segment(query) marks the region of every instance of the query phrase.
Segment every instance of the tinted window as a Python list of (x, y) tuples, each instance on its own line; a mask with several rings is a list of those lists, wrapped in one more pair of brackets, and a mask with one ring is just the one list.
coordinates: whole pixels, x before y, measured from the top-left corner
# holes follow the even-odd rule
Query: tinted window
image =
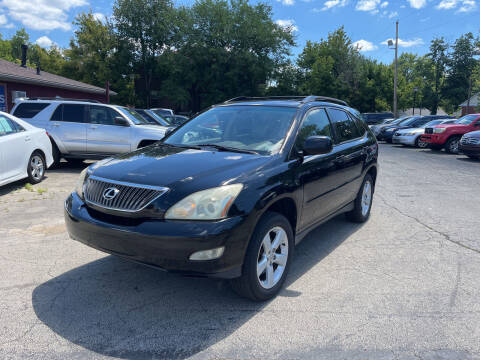
[(20, 118), (32, 118), (45, 108), (51, 104), (49, 103), (22, 103), (17, 106), (17, 107), (14, 112), (13, 115)]
[(85, 106), (86, 105), (68, 104), (63, 104), (63, 116), (62, 121), (67, 122), (75, 122), (80, 123), (84, 122)]
[(14, 122), (7, 118), (8, 117), (2, 116), (0, 114), (0, 136), (11, 134), (17, 132), (17, 128)]
[(296, 141), (296, 146), (297, 150), (303, 150), (304, 143), (307, 138), (311, 136), (325, 136), (332, 137), (331, 126), (325, 111), (324, 109), (314, 109), (307, 114), (298, 133)]
[(52, 116), (50, 120), (53, 121), (62, 121), (63, 119), (63, 105), (59, 105), (56, 109)]
[(341, 110), (333, 109), (328, 109), (328, 113), (333, 124), (338, 140), (338, 142), (342, 142), (346, 141), (360, 137), (360, 134), (355, 124), (351, 118), (347, 114), (347, 113)]
[(115, 125), (115, 117), (120, 115), (112, 109), (108, 107), (104, 106), (91, 105), (89, 115), (89, 122), (94, 124), (111, 125)]

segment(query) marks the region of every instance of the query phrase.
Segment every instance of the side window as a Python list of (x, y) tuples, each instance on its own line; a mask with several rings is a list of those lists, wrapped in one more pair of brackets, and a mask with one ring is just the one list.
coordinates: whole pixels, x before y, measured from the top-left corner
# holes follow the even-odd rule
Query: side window
[(13, 115), (20, 118), (32, 118), (37, 115), (37, 114), (51, 104), (49, 103), (22, 103), (17, 106), (17, 107), (14, 112)]
[(8, 117), (2, 116), (0, 114), (0, 136), (8, 135), (17, 132), (17, 129), (14, 122), (7, 118)]
[(87, 121), (94, 124), (109, 125), (115, 125), (114, 118), (116, 115), (110, 108), (103, 106), (91, 105), (90, 108), (89, 117), (89, 121)]
[(359, 131), (360, 136), (363, 136), (367, 130), (368, 126), (365, 122), (358, 117), (352, 114), (349, 114), (350, 118), (354, 121)]
[(298, 151), (303, 150), (303, 146), (306, 139), (311, 136), (327, 136), (332, 137), (331, 126), (326, 113), (324, 109), (315, 109), (308, 112), (304, 120), (298, 133), (295, 145)]
[(360, 137), (360, 134), (353, 120), (349, 117), (345, 111), (330, 108), (328, 111), (329, 116), (333, 124), (337, 138), (339, 143), (350, 140)]
[(52, 116), (50, 120), (53, 121), (63, 121), (63, 105), (59, 105), (56, 109)]
[(74, 104), (63, 104), (63, 116), (62, 121), (67, 122), (71, 122), (82, 123), (84, 122), (85, 106), (86, 105)]

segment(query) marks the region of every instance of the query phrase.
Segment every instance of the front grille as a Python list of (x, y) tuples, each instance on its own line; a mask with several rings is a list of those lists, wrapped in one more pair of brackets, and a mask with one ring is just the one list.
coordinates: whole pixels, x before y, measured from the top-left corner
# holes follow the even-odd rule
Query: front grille
[[(130, 212), (136, 212), (142, 210), (157, 198), (166, 192), (168, 188), (144, 185), (117, 181), (102, 178), (94, 176), (90, 176), (84, 185), (84, 195), (86, 202), (106, 209)], [(111, 195), (116, 194), (110, 199), (106, 195), (108, 189)]]
[(433, 134), (433, 128), (426, 128), (425, 130), (425, 134)]
[(460, 141), (462, 145), (479, 145), (480, 143), (480, 138), (468, 137), (462, 137), (461, 141)]

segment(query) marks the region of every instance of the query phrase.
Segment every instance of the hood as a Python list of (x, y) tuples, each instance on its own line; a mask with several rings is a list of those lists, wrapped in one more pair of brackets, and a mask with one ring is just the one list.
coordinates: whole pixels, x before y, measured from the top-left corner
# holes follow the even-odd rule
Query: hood
[(452, 129), (454, 130), (459, 129), (459, 130), (464, 129), (467, 127), (468, 127), (468, 125), (458, 124), (443, 124), (445, 125), (440, 124), (439, 125), (431, 126), (434, 128), (446, 128), (447, 130)]
[(164, 126), (151, 124), (152, 125), (136, 125), (135, 130), (144, 133), (160, 134), (164, 134), (168, 128)]
[(130, 153), (118, 156), (110, 160), (100, 162), (98, 166), (92, 165), (90, 174), (108, 179), (141, 184), (166, 187), (181, 190), (184, 186), (188, 187), (190, 192), (200, 189), (204, 189), (221, 185), (227, 182), (233, 183), (242, 181), (251, 174), (261, 169), (267, 162), (271, 161), (271, 157), (251, 154), (190, 149), (170, 146), (162, 144), (155, 144)]
[(475, 131), (467, 133), (463, 136), (465, 137), (480, 138), (480, 131)]

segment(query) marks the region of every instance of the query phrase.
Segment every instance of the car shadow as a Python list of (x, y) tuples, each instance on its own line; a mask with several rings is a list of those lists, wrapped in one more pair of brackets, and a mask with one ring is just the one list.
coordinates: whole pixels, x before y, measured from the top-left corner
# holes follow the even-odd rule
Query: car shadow
[[(38, 319), (60, 336), (84, 348), (102, 355), (139, 359), (156, 358), (183, 359), (196, 354), (227, 337), (262, 310), (269, 302), (257, 303), (238, 297), (230, 288), (227, 281), (197, 278), (188, 278), (166, 273), (111, 256), (108, 256), (71, 270), (36, 287), (32, 295), (32, 304)], [(349, 223), (341, 216), (327, 222), (311, 232), (297, 247), (293, 263), (285, 285), (279, 296), (288, 297), (302, 296), (300, 292), (288, 289), (292, 284), (345, 241), (348, 237), (359, 229), (361, 225)]]
[(466, 156), (468, 155), (459, 154), (460, 156), (464, 156), (462, 157), (458, 157), (457, 160), (458, 160), (469, 163), (480, 163), (480, 158), (475, 159), (468, 157)]
[(92, 161), (76, 162), (73, 163), (65, 161), (62, 161), (54, 167), (51, 168), (47, 170), (47, 172), (58, 173), (72, 174), (79, 173), (84, 169), (93, 163)]

